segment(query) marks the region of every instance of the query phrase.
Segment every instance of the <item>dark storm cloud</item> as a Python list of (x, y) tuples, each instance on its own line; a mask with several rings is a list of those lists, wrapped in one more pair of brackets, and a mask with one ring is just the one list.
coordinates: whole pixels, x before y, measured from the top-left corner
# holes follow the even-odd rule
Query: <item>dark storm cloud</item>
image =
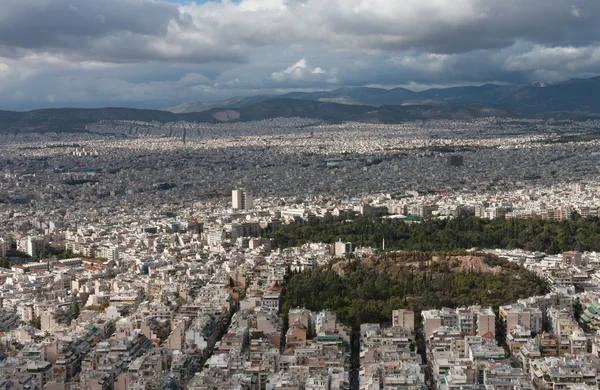
[(0, 0), (0, 104), (40, 104), (111, 102), (136, 105), (158, 105), (160, 101), (204, 100), (242, 94), (270, 93), (295, 89), (329, 89), (351, 85), (450, 85), (495, 82), (524, 83), (536, 80), (558, 81), (573, 77), (585, 77), (600, 73), (600, 1), (596, 0), (300, 0), (248, 0), (177, 4), (151, 0)]
[(198, 63), (216, 61), (240, 62), (243, 55), (234, 46), (224, 49), (219, 42), (203, 40), (201, 36), (193, 36), (199, 31), (193, 25), (189, 14), (181, 13), (178, 5), (146, 0), (3, 0), (0, 4), (0, 55), (16, 58), (24, 56), (32, 52), (59, 55), (76, 60), (95, 60), (118, 63), (122, 62), (156, 60), (194, 62)]
[(415, 49), (441, 53), (464, 52), (476, 49), (495, 48), (510, 46), (517, 40), (523, 40), (550, 45), (585, 45), (600, 40), (600, 27), (597, 21), (600, 16), (600, 2), (593, 0), (505, 0), (501, 1), (491, 0), (421, 1), (386, 2), (374, 0), (369, 2), (369, 6), (361, 9), (332, 10), (324, 18), (332, 23), (331, 30), (341, 38), (345, 37), (349, 44), (365, 48), (378, 48), (386, 50), (398, 50)]
[(0, 21), (0, 43), (10, 47), (37, 49), (66, 48), (75, 48), (84, 46), (92, 39), (98, 39), (127, 33), (154, 36), (160, 36), (167, 32), (169, 22), (182, 23), (178, 9), (175, 5), (170, 4), (114, 0), (90, 1), (62, 0), (37, 0), (33, 1), (13, 0), (3, 0), (1, 4)]
[(124, 59), (141, 60), (161, 59), (203, 62), (239, 59), (242, 53), (260, 46), (321, 43), (326, 46), (354, 50), (420, 50), (439, 53), (459, 53), (478, 49), (507, 47), (519, 39), (546, 45), (586, 45), (600, 39), (600, 3), (596, 0), (465, 0), (443, 1), (334, 0), (330, 1), (314, 0), (297, 1), (267, 0), (246, 0), (239, 3), (210, 3), (187, 6), (144, 0), (3, 0), (0, 15), (0, 45), (15, 51), (28, 50), (64, 52), (120, 62)]

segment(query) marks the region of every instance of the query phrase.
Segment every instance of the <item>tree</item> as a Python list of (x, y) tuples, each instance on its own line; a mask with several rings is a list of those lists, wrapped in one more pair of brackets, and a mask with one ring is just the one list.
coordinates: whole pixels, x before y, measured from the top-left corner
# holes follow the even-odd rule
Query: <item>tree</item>
[(387, 250), (447, 251), (463, 248), (517, 248), (540, 251), (554, 254), (569, 250), (588, 251), (600, 251), (600, 220), (596, 218), (580, 218), (560, 221), (528, 219), (490, 220), (473, 217), (461, 217), (450, 220), (427, 219), (418, 224), (409, 224), (399, 220), (383, 220), (378, 217), (361, 217), (348, 213), (342, 217), (327, 216), (283, 225), (276, 228), (263, 230), (261, 236), (272, 238), (274, 247), (299, 246), (307, 242), (333, 243), (341, 237), (357, 246), (381, 247), (384, 237)]
[(78, 317), (80, 313), (79, 305), (78, 305), (77, 301), (74, 300), (71, 305), (71, 310), (70, 310), (73, 317), (74, 318), (78, 318)]
[(109, 305), (109, 301), (107, 300), (104, 301), (99, 305), (98, 310), (99, 311), (101, 312), (105, 310)]
[(79, 299), (82, 303), (85, 307), (85, 305), (87, 302), (90, 294), (87, 292), (82, 292), (77, 295)]
[(30, 325), (37, 329), (41, 330), (41, 319), (39, 316), (35, 316), (30, 322)]

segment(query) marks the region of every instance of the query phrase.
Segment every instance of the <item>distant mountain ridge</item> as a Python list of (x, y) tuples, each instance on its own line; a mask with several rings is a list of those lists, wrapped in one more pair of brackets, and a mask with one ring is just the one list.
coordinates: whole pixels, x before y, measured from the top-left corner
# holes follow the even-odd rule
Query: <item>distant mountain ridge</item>
[(173, 107), (167, 108), (164, 110), (174, 113), (187, 113), (207, 111), (214, 108), (238, 108), (242, 107), (279, 97), (275, 95), (255, 95), (257, 96), (243, 97), (234, 97), (224, 100), (204, 102), (189, 102)]
[(474, 87), (457, 87), (416, 92), (401, 88), (387, 90), (375, 88), (342, 88), (331, 92), (291, 93), (280, 96), (261, 95), (244, 98), (234, 98), (218, 102), (202, 103), (206, 109), (198, 112), (176, 113), (168, 111), (121, 108), (80, 109), (74, 108), (36, 110), (27, 112), (0, 111), (0, 133), (42, 132), (84, 132), (87, 125), (105, 121), (176, 122), (181, 121), (215, 123), (242, 121), (254, 121), (282, 117), (298, 117), (311, 118), (332, 123), (340, 123), (346, 121), (393, 124), (410, 120), (455, 119), (463, 120), (494, 116), (499, 117), (532, 118), (583, 119), (600, 117), (600, 77), (587, 79), (576, 79), (554, 84), (536, 83), (528, 85), (502, 86), (491, 84)]
[(575, 79), (553, 84), (541, 82), (521, 85), (507, 85), (487, 84), (479, 86), (464, 86), (445, 88), (438, 88), (417, 92), (402, 88), (387, 89), (363, 87), (352, 87), (342, 88), (331, 91), (303, 92), (294, 92), (281, 95), (261, 95), (246, 97), (239, 97), (213, 102), (189, 102), (165, 110), (177, 113), (201, 112), (214, 108), (234, 109), (245, 107), (271, 99), (292, 99), (318, 101), (357, 105), (383, 106), (388, 105), (458, 105), (483, 105), (501, 110), (516, 111), (526, 113), (537, 113), (553, 111), (584, 111), (600, 113), (600, 76), (587, 79)]
[(0, 111), (0, 133), (41, 132), (80, 132), (86, 130), (86, 125), (106, 121), (177, 122), (182, 121), (212, 123), (256, 121), (281, 117), (298, 117), (311, 118), (333, 123), (348, 121), (379, 123), (399, 123), (409, 120), (424, 119), (465, 119), (495, 116), (512, 116), (517, 115), (481, 106), (450, 106), (417, 105), (407, 106), (384, 106), (376, 107), (364, 105), (352, 105), (296, 99), (271, 99), (236, 109), (228, 109), (214, 108), (201, 112), (178, 114), (166, 111), (119, 108), (81, 109), (68, 108), (62, 109), (48, 109), (23, 112)]

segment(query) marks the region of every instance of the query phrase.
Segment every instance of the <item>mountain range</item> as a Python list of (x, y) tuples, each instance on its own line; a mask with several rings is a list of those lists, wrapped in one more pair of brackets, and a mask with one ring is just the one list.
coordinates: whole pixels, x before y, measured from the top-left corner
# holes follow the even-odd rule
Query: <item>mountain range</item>
[(493, 84), (435, 89), (417, 92), (402, 88), (386, 89), (359, 87), (307, 93), (297, 92), (280, 95), (260, 95), (248, 97), (239, 97), (217, 102), (188, 103), (162, 111), (125, 108), (80, 109), (76, 108), (45, 109), (26, 112), (0, 111), (0, 133), (35, 132), (65, 132), (84, 131), (86, 125), (104, 121), (176, 122), (180, 121), (218, 123), (229, 121), (251, 121), (282, 117), (303, 117), (338, 123), (346, 121), (354, 121), (374, 123), (400, 123), (407, 120), (450, 119), (466, 119), (495, 116), (525, 118), (529, 117), (582, 119), (600, 116), (600, 77), (585, 79), (576, 79), (554, 84), (537, 83), (526, 85), (497, 85)]
[(386, 89), (365, 87), (343, 88), (330, 91), (304, 92), (294, 92), (282, 95), (259, 95), (247, 97), (237, 97), (220, 101), (198, 102), (189, 102), (165, 110), (176, 113), (202, 112), (215, 108), (235, 109), (274, 99), (291, 99), (315, 101), (353, 105), (383, 106), (396, 105), (480, 105), (501, 110), (514, 111), (527, 114), (556, 111), (582, 111), (600, 113), (600, 76), (587, 79), (574, 79), (560, 83), (548, 84), (543, 82), (521, 85), (507, 85), (487, 84), (480, 86), (466, 86), (430, 89), (418, 92), (403, 88)]

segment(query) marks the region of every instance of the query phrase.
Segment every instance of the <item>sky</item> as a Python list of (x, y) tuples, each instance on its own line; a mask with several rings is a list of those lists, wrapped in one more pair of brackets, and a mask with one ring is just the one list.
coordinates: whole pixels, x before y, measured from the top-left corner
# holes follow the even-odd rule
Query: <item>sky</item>
[(88, 107), (121, 106), (143, 108), (163, 108), (189, 101), (217, 100), (234, 96), (334, 89), (349, 86), (406, 87), (415, 90), (445, 86), (502, 83), (558, 82), (572, 78), (598, 76), (600, 70), (600, 0), (216, 0), (212, 1), (138, 0), (0, 0), (0, 110), (24, 110), (52, 107)]

